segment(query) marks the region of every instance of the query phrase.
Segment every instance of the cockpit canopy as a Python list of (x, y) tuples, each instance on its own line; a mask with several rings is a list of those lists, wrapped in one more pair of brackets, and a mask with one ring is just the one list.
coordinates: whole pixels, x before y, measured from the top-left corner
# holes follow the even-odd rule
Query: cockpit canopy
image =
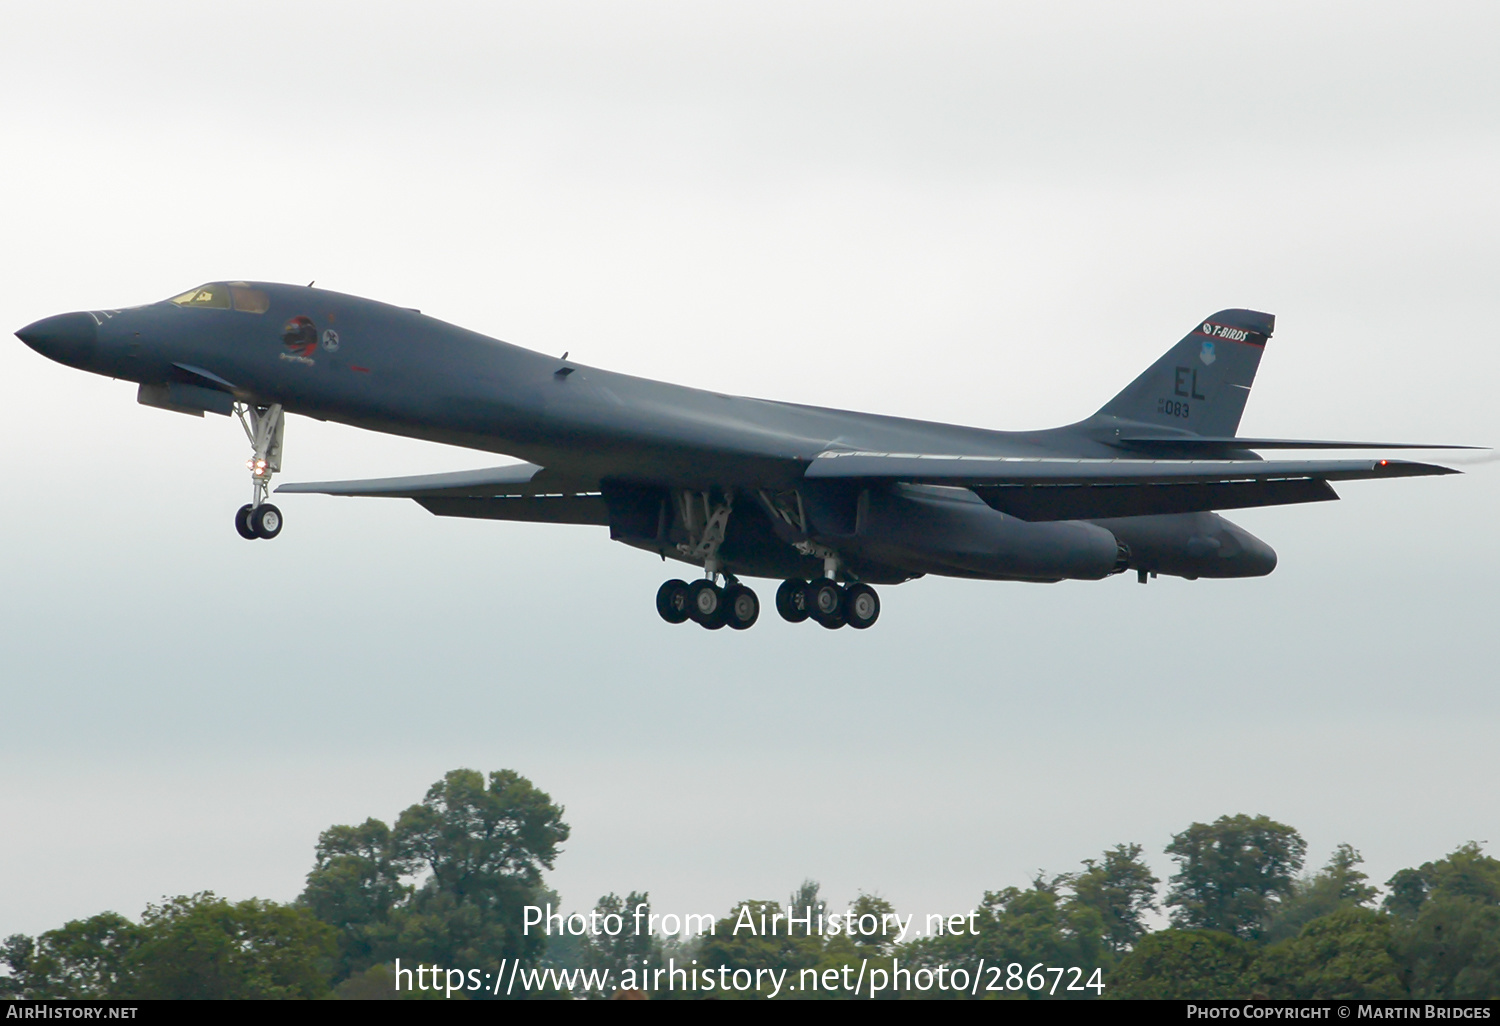
[(264, 291), (250, 287), (243, 282), (205, 284), (168, 300), (181, 307), (226, 309), (255, 314), (264, 314), (269, 308), (269, 296)]

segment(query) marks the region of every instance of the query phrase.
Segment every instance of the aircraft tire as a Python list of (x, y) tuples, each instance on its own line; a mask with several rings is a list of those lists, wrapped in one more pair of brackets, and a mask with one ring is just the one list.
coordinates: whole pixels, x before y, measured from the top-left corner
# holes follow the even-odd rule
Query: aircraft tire
[(854, 584), (846, 589), (843, 610), (846, 621), (850, 627), (857, 629), (866, 629), (873, 625), (879, 617), (880, 605), (878, 596), (874, 589), (864, 584)]
[(253, 509), (248, 503), (239, 509), (235, 515), (235, 525), (238, 535), (247, 540), (255, 540), (258, 536), (248, 520)]
[(823, 578), (810, 582), (807, 586), (807, 602), (810, 616), (825, 628), (836, 629), (844, 625), (844, 590), (833, 580)]
[(725, 625), (726, 615), (725, 593), (711, 581), (705, 579), (693, 582), (688, 588), (688, 606), (689, 615), (695, 622), (710, 630), (719, 629)]
[(662, 584), (656, 595), (656, 608), (662, 619), (670, 624), (680, 624), (689, 619), (688, 602), (688, 586), (684, 581), (673, 579)]
[(775, 602), (777, 611), (783, 619), (791, 623), (798, 623), (808, 619), (809, 612), (806, 583), (800, 580), (786, 580), (778, 587)]
[(727, 626), (736, 630), (745, 630), (752, 626), (758, 619), (760, 608), (758, 599), (753, 590), (744, 585), (736, 584), (725, 590), (725, 613)]
[(253, 509), (249, 515), (248, 522), (258, 538), (269, 540), (276, 537), (281, 531), (284, 521), (281, 513), (277, 507), (269, 503), (265, 503)]

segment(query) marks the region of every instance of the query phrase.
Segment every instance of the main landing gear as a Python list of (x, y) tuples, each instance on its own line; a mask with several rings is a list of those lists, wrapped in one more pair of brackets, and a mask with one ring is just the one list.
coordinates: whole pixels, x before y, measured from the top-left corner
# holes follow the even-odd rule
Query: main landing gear
[(732, 578), (726, 578), (726, 586), (720, 587), (712, 580), (704, 579), (688, 584), (680, 580), (666, 581), (658, 591), (656, 601), (658, 613), (669, 623), (681, 623), (691, 619), (707, 629), (714, 630), (727, 626), (736, 630), (746, 630), (758, 620), (760, 605), (755, 592)]
[[(668, 580), (658, 590), (656, 604), (659, 615), (669, 623), (678, 624), (691, 620), (708, 629), (715, 630), (725, 626), (738, 630), (748, 629), (758, 619), (760, 608), (756, 592), (729, 577), (722, 588), (707, 578), (689, 584), (680, 580)], [(830, 630), (846, 626), (864, 630), (875, 623), (880, 614), (880, 601), (874, 589), (864, 584), (841, 585), (831, 579), (822, 578), (813, 581), (789, 580), (781, 584), (776, 593), (776, 609), (783, 619), (795, 623), (811, 619)]]
[(877, 593), (867, 585), (860, 583), (844, 586), (827, 577), (807, 582), (791, 580), (783, 582), (777, 591), (776, 608), (784, 620), (795, 623), (811, 619), (830, 630), (847, 625), (856, 629), (865, 629), (873, 625), (879, 617), (880, 605)]
[(285, 421), (284, 412), (279, 403), (266, 407), (236, 403), (235, 410), (252, 446), (252, 457), (245, 463), (252, 477), (252, 501), (238, 510), (235, 515), (235, 527), (240, 536), (248, 540), (276, 538), (285, 522), (279, 509), (267, 501), (272, 475), (280, 470)]
[[(722, 503), (715, 504), (709, 494), (683, 491), (678, 496), (680, 518), (689, 533), (689, 541), (677, 546), (682, 556), (693, 562), (701, 561), (707, 576), (690, 584), (680, 580), (668, 580), (657, 590), (656, 603), (658, 613), (667, 623), (680, 624), (690, 619), (713, 631), (725, 626), (745, 631), (757, 621), (760, 609), (757, 595), (725, 570), (718, 556), (732, 510), (733, 494), (725, 492)], [(830, 630), (847, 625), (861, 630), (872, 626), (880, 614), (880, 602), (874, 590), (863, 583), (840, 585), (835, 579), (840, 573), (840, 559), (834, 550), (810, 541), (796, 543), (799, 552), (823, 560), (824, 576), (814, 581), (787, 580), (777, 589), (776, 608), (783, 618), (793, 623), (812, 618)], [(722, 588), (717, 582), (721, 576), (725, 582)]]

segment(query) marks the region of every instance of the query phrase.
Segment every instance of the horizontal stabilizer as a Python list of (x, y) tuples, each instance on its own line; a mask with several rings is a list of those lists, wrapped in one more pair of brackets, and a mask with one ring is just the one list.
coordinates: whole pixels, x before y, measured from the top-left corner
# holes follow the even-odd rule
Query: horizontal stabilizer
[(1321, 501), (1337, 497), (1327, 482), (1334, 481), (1456, 474), (1456, 470), (1431, 464), (1386, 460), (1171, 460), (1015, 457), (845, 451), (828, 451), (810, 463), (805, 477), (820, 480), (867, 480), (969, 487), (990, 506), (1025, 520), (1070, 520), (1187, 512)]

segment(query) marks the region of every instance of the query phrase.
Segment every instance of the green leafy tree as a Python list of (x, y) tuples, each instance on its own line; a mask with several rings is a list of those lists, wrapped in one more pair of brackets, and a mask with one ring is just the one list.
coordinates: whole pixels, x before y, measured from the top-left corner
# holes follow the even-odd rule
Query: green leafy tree
[(396, 946), (414, 959), (450, 966), (493, 965), (506, 958), (537, 959), (546, 939), (536, 931), (522, 932), (523, 909), (541, 889), (543, 869), (551, 869), (570, 828), (562, 821), (563, 810), (527, 780), (510, 770), (492, 772), (487, 779), (474, 770), (453, 770), (430, 788), (422, 802), (402, 812), (393, 830), (394, 862), (408, 871), (427, 874), (399, 916)]
[(396, 860), (389, 826), (373, 818), (358, 826), (334, 826), (320, 834), (315, 853), (315, 864), (299, 903), (338, 931), (340, 952), (336, 979), (342, 980), (376, 964), (388, 951), (397, 932), (391, 916), (413, 889), (400, 881), (403, 864)]
[(1212, 824), (1195, 823), (1174, 837), (1166, 851), (1180, 867), (1171, 879), (1166, 904), (1173, 908), (1172, 924), (1180, 928), (1215, 930), (1246, 938), (1257, 938), (1282, 901), (1292, 895), (1295, 876), (1302, 866), (1307, 845), (1295, 829), (1262, 816), (1251, 817), (1243, 815), (1223, 816)]
[(819, 917), (827, 914), (826, 902), (820, 897), (820, 883), (809, 878), (804, 880), (797, 890), (789, 896), (788, 905), (799, 919), (810, 915), (811, 923), (807, 925), (797, 924), (796, 929), (800, 934), (805, 936), (815, 932)]
[[(1059, 888), (1069, 879), (1066, 875), (1049, 880), (1039, 876), (1028, 889), (1010, 888), (986, 893), (974, 917), (962, 931), (913, 941), (898, 952), (904, 966), (934, 968), (941, 964), (975, 966), (981, 957), (988, 965), (1005, 966), (1013, 962), (1029, 968), (1035, 965), (1082, 968), (1084, 983), (1096, 968), (1107, 971), (1114, 961), (1105, 941), (1104, 921), (1097, 910), (1063, 898)], [(1023, 990), (1016, 996), (1037, 997), (1096, 998), (1096, 990), (1067, 992), (1065, 982), (1055, 995)], [(993, 996), (981, 986), (980, 995)]]
[(1410, 917), (1418, 913), (1429, 897), (1441, 896), (1471, 898), (1483, 904), (1500, 904), (1500, 861), (1485, 855), (1477, 842), (1467, 842), (1441, 861), (1424, 863), (1420, 868), (1399, 870), (1387, 883), (1388, 893), (1383, 904), (1386, 910), (1397, 916)]
[[(717, 922), (712, 933), (701, 938), (697, 956), (702, 966), (715, 970), (722, 966), (731, 969), (786, 971), (788, 980), (795, 984), (801, 970), (818, 967), (824, 955), (824, 940), (817, 936), (807, 936), (799, 929), (789, 929), (785, 916), (785, 907), (768, 900), (747, 900), (736, 905), (727, 916)], [(757, 997), (756, 992), (715, 992), (712, 996), (720, 998)], [(782, 916), (779, 923), (773, 923), (773, 916)]]
[(1275, 908), (1260, 938), (1269, 943), (1296, 937), (1306, 925), (1317, 919), (1345, 909), (1368, 907), (1379, 893), (1376, 888), (1367, 884), (1367, 875), (1356, 868), (1364, 861), (1360, 853), (1348, 844), (1339, 844), (1327, 864), (1318, 874), (1294, 880), (1290, 894)]
[[(641, 892), (632, 892), (623, 898), (613, 893), (602, 896), (593, 908), (601, 925), (600, 932), (581, 938), (581, 967), (587, 970), (608, 973), (611, 986), (617, 986), (627, 969), (641, 970), (647, 963), (657, 966), (663, 965), (662, 947), (658, 940), (644, 928), (637, 934), (633, 916), (639, 905), (644, 918), (642, 924), (649, 923), (650, 909), (649, 894)], [(595, 990), (582, 995), (594, 999), (613, 997), (613, 991)], [(612, 935), (607, 931), (617, 924), (618, 932)], [(610, 920), (610, 916), (617, 916), (619, 920)]]
[(1114, 953), (1121, 954), (1130, 949), (1146, 931), (1145, 915), (1156, 908), (1156, 886), (1160, 882), (1141, 858), (1142, 846), (1138, 844), (1119, 844), (1103, 853), (1102, 860), (1084, 859), (1085, 870), (1069, 877), (1073, 903), (1098, 913), (1104, 925), (1103, 943)]
[(541, 902), (543, 871), (552, 867), (569, 832), (561, 808), (520, 774), (507, 770), (484, 774), (459, 768), (431, 786), (422, 802), (403, 811), (392, 828), (373, 818), (358, 826), (334, 826), (320, 836), (314, 867), (299, 903), (337, 929), (340, 948), (338, 980), (364, 974), (398, 957), (413, 963), (466, 968), (497, 967), (502, 959), (519, 958), (534, 963), (544, 948), (546, 937), (535, 930), (523, 934), (523, 906)]
[(134, 953), (144, 935), (142, 929), (117, 913), (105, 912), (83, 920), (70, 921), (60, 928), (41, 934), (35, 941), (23, 935), (11, 936), (0, 948), (0, 957), (9, 965), (12, 974), (1, 993), (33, 999), (105, 999), (123, 995)]
[(0, 961), (8, 968), (8, 973), (0, 976), (0, 999), (19, 999), (27, 996), (27, 985), (35, 952), (35, 942), (32, 937), (22, 934), (13, 934), (0, 941)]
[(316, 998), (328, 995), (337, 949), (337, 932), (302, 908), (254, 899), (232, 904), (209, 891), (165, 900), (161, 905), (149, 905), (142, 919), (143, 939), (133, 954), (128, 996), (151, 999), (263, 999)]
[(1390, 916), (1351, 903), (1362, 891), (1349, 894), (1350, 904), (1308, 922), (1296, 937), (1268, 945), (1248, 972), (1247, 983), (1254, 995), (1275, 999), (1397, 999), (1409, 996), (1400, 979), (1399, 967), (1390, 954), (1392, 935)]
[(1203, 1000), (1244, 998), (1250, 995), (1246, 972), (1257, 954), (1256, 945), (1225, 932), (1174, 928), (1145, 934), (1109, 976), (1105, 996), (1117, 999), (1190, 999)]
[(1399, 872), (1390, 881), (1385, 906), (1395, 917), (1392, 946), (1405, 985), (1414, 998), (1452, 999), (1500, 997), (1500, 862), (1484, 854), (1478, 844), (1472, 842), (1462, 846), (1442, 860)]
[(861, 956), (888, 954), (894, 946), (899, 929), (893, 918), (895, 914), (894, 906), (883, 898), (861, 892), (848, 909), (849, 921), (856, 932), (850, 932), (849, 937), (859, 951)]

